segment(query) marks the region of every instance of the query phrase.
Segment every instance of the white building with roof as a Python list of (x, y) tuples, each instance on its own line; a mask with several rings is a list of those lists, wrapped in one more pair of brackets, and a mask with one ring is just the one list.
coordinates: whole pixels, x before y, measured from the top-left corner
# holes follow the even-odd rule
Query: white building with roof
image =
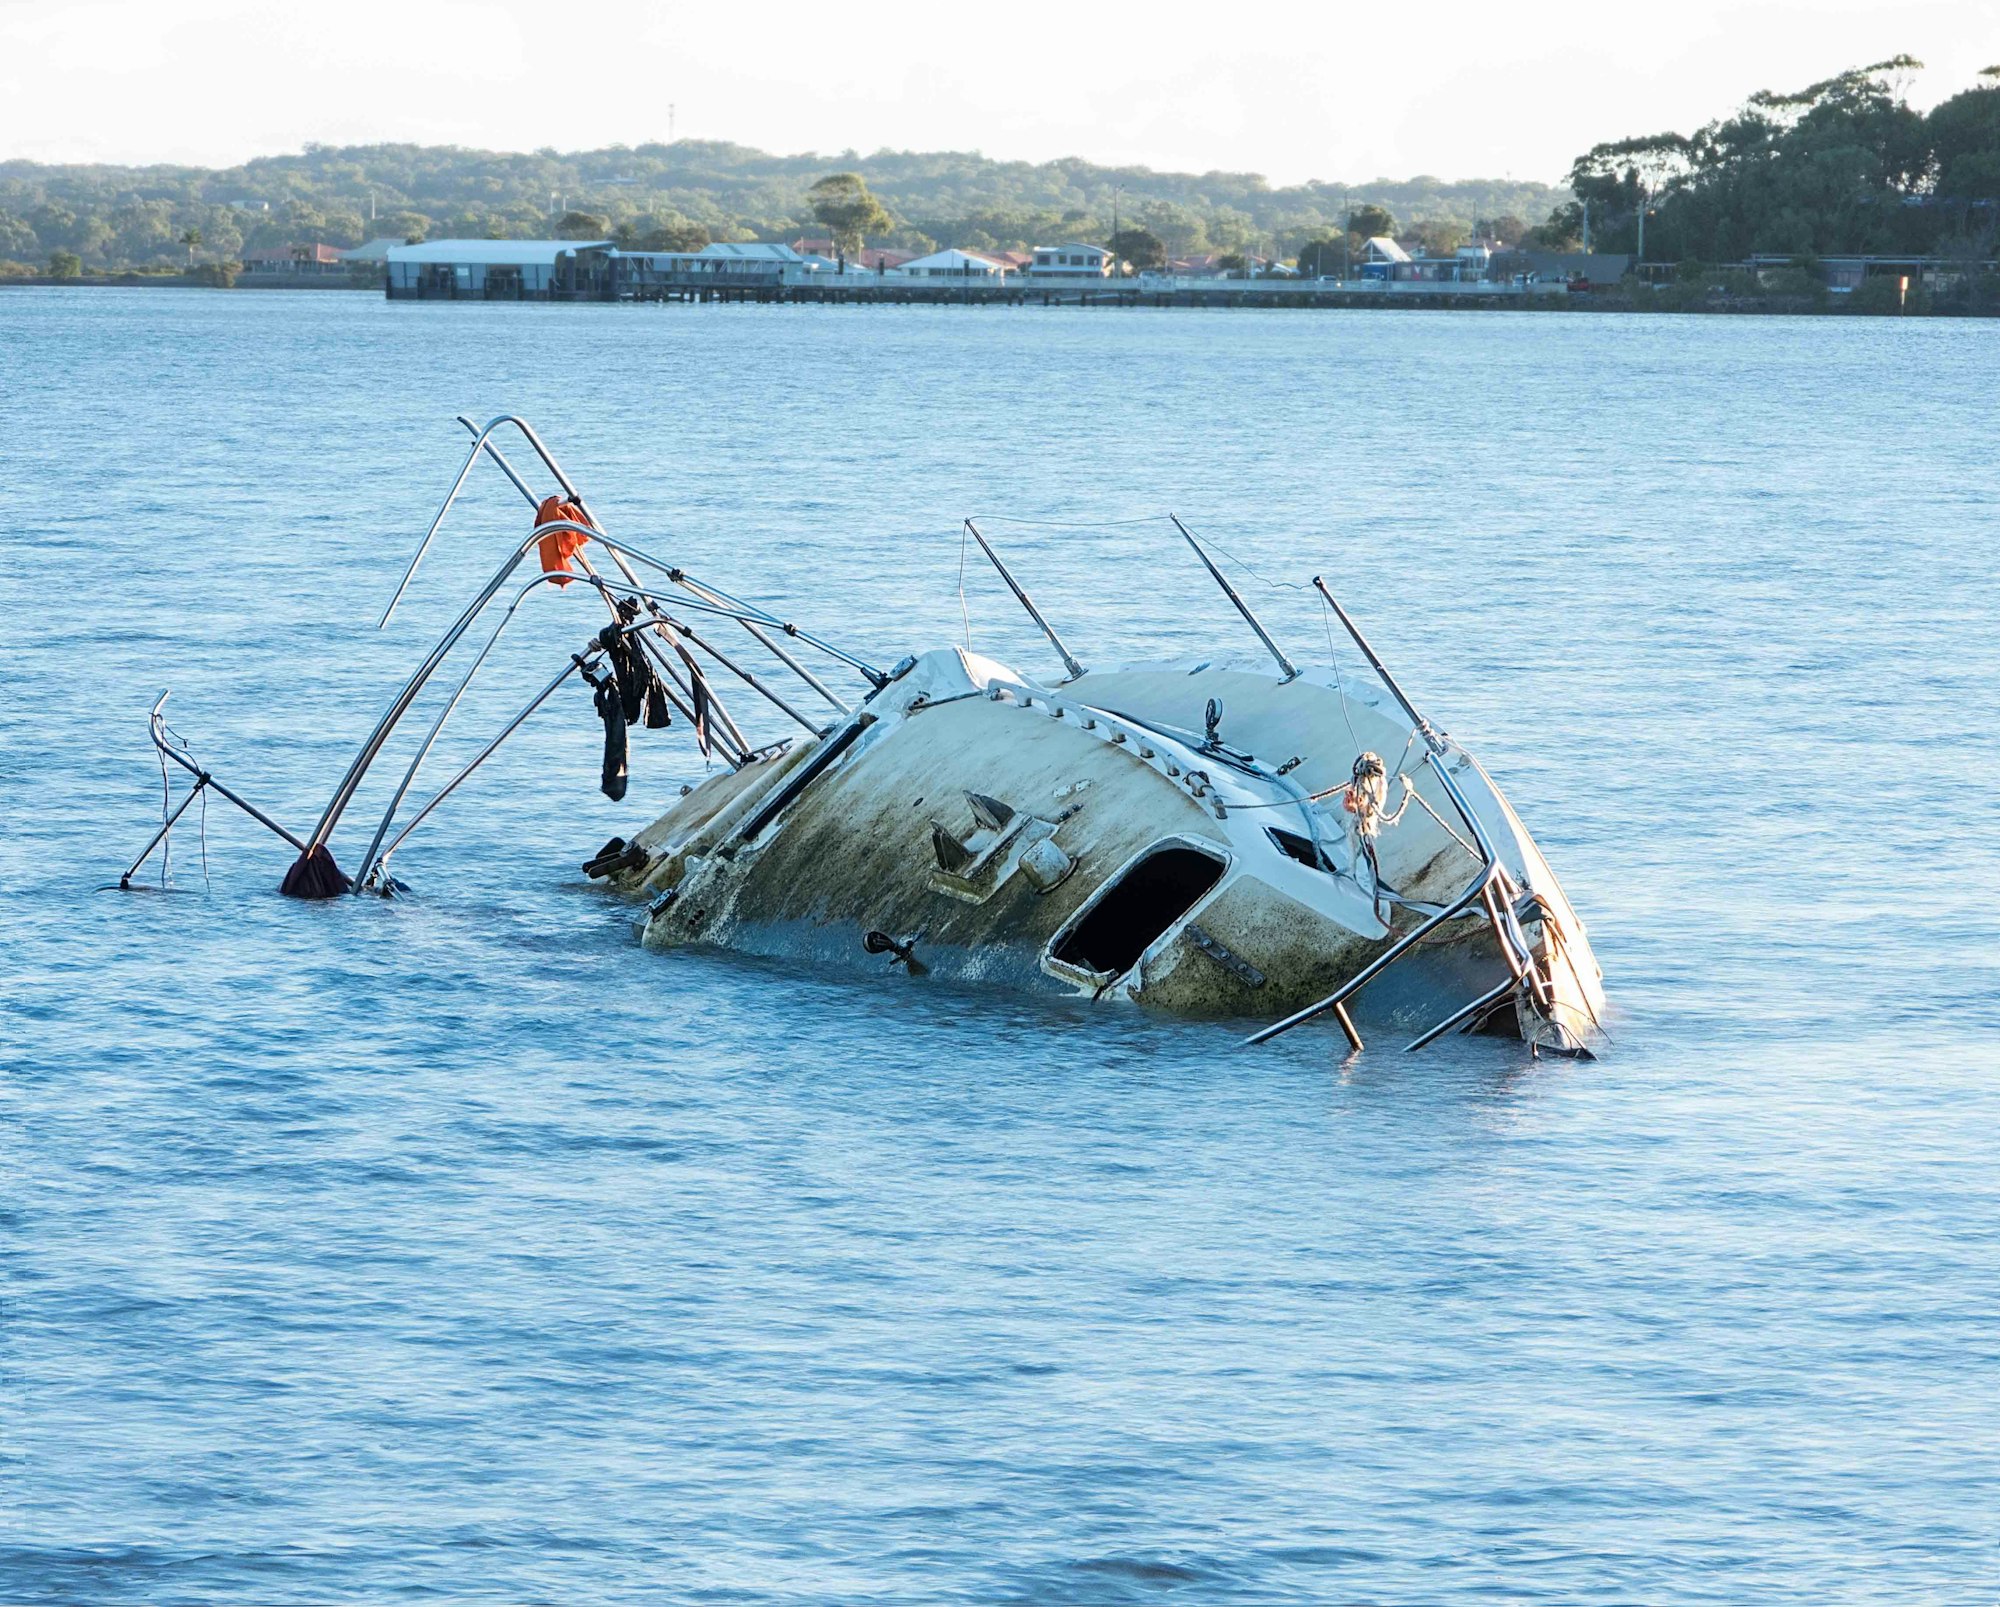
[(956, 248), (950, 248), (905, 262), (897, 272), (915, 278), (939, 278), (997, 283), (1007, 277), (1011, 270), (1007, 265), (986, 256)]
[(1107, 249), (1093, 245), (1074, 242), (1056, 247), (1035, 247), (1029, 273), (1031, 279), (1070, 279), (1107, 277), (1111, 274), (1112, 253)]
[(611, 241), (547, 240), (448, 239), (389, 247), (386, 256), (387, 293), (391, 299), (476, 299), (509, 300), (548, 299), (595, 288), (611, 253)]
[(745, 262), (775, 263), (787, 266), (802, 263), (806, 258), (789, 244), (765, 242), (713, 242), (692, 255), (700, 259)]

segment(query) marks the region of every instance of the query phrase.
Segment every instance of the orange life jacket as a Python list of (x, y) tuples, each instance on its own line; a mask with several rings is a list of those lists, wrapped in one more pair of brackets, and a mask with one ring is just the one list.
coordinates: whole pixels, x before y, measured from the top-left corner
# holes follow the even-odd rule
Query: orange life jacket
[[(546, 574), (571, 571), (570, 559), (581, 553), (591, 538), (579, 531), (554, 530), (540, 538), (538, 545), (541, 567)], [(536, 515), (536, 526), (558, 521), (589, 525), (589, 518), (576, 504), (552, 494), (539, 505)], [(567, 580), (557, 580), (556, 586), (567, 585)]]

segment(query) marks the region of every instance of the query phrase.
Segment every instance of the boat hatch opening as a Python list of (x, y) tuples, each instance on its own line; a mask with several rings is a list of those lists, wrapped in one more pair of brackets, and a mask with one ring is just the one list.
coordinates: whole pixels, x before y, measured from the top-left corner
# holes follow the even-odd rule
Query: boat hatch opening
[(1268, 837), (1281, 852), (1300, 863), (1317, 870), (1324, 870), (1328, 868), (1318, 847), (1309, 837), (1279, 828), (1266, 828)]
[(1213, 855), (1182, 844), (1165, 844), (1132, 863), (1060, 937), (1050, 951), (1053, 960), (1101, 975), (1120, 975), (1131, 968), (1143, 953), (1210, 891), (1222, 877), (1227, 864)]

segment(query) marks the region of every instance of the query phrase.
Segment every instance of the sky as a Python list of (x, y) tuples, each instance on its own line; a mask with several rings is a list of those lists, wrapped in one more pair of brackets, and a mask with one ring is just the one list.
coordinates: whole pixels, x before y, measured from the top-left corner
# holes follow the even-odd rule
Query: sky
[(1463, 0), (1096, 4), (985, 0), (739, 0), (604, 7), (536, 0), (53, 0), (0, 0), (0, 159), (228, 164), (320, 143), (418, 142), (520, 150), (718, 138), (783, 153), (955, 149), (1032, 162), (1063, 156), (1173, 170), (1257, 171), (1278, 182), (1412, 177), (1561, 179), (1575, 155), (1600, 140), (1700, 125), (1761, 88), (1788, 89), (1902, 52), (1926, 62), (1910, 97), (1924, 107), (1971, 84), (1980, 67), (2000, 61), (2000, 0), (1673, 0), (1672, 5), (1467, 3)]

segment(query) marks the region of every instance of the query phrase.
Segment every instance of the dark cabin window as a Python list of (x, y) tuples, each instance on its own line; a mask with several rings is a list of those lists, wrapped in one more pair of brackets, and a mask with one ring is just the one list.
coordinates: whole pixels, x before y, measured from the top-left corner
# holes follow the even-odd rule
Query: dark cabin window
[(1279, 850), (1300, 863), (1317, 870), (1324, 870), (1328, 868), (1323, 861), (1319, 850), (1312, 840), (1306, 836), (1279, 828), (1266, 828), (1268, 837)]
[(1208, 853), (1175, 844), (1151, 852), (1133, 864), (1055, 946), (1051, 956), (1058, 961), (1098, 973), (1122, 974), (1219, 881), (1226, 866)]

